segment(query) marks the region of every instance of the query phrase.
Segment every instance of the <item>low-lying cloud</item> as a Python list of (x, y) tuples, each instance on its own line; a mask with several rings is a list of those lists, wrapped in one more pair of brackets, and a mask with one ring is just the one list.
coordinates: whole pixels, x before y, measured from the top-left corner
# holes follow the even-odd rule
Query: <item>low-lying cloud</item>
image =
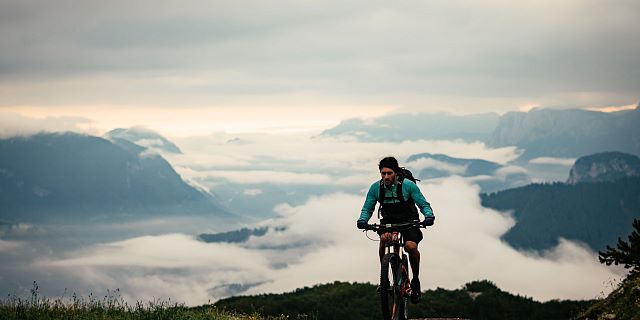
[(529, 163), (534, 164), (552, 165), (567, 166), (571, 166), (575, 163), (576, 159), (574, 158), (564, 158), (542, 157), (538, 157), (540, 158), (536, 158), (529, 160)]
[(11, 112), (0, 112), (0, 139), (8, 138), (13, 136), (30, 135), (42, 132), (60, 132), (71, 131), (89, 134), (97, 134), (97, 130), (91, 127), (93, 121), (87, 118), (67, 116), (63, 117), (52, 117), (34, 118)]
[(15, 241), (1, 240), (0, 238), (0, 252), (11, 251), (13, 251), (17, 249), (23, 247), (24, 243), (19, 241)]
[[(86, 230), (72, 245), (62, 244), (56, 247), (25, 236), (18, 241), (0, 239), (0, 258), (9, 263), (1, 267), (0, 285), (4, 288), (22, 288), (25, 283), (44, 278), (51, 293), (74, 286), (80, 292), (120, 288), (123, 297), (129, 301), (164, 298), (196, 305), (231, 295), (289, 291), (304, 286), (341, 280), (376, 283), (378, 278), (377, 242), (371, 241), (354, 227), (368, 186), (378, 178), (377, 163), (381, 157), (394, 154), (402, 163), (409, 155), (425, 152), (446, 154), (452, 157), (482, 159), (505, 164), (517, 159), (519, 152), (515, 147), (491, 149), (479, 142), (420, 140), (400, 143), (362, 142), (331, 138), (320, 138), (311, 134), (256, 135), (252, 134), (232, 135), (220, 133), (209, 136), (173, 139), (185, 153), (164, 155), (182, 176), (193, 184), (214, 194), (233, 188), (240, 195), (239, 202), (268, 198), (278, 202), (255, 202), (255, 207), (272, 210), (278, 217), (248, 227), (270, 227), (264, 236), (251, 236), (246, 242), (231, 244), (199, 242), (193, 235), (202, 232), (220, 232), (200, 221), (186, 219), (179, 224), (174, 221), (146, 221), (136, 225), (95, 227), (109, 229), (109, 237), (101, 238)], [(477, 183), (497, 177), (478, 176), (473, 178), (446, 177), (419, 184), (438, 215), (436, 225), (425, 231), (425, 238), (420, 247), (422, 254), (421, 274), (424, 288), (457, 288), (469, 281), (487, 279), (494, 281), (503, 289), (543, 300), (558, 298), (592, 298), (598, 295), (609, 280), (622, 274), (599, 264), (595, 253), (576, 243), (561, 239), (559, 247), (544, 253), (520, 252), (499, 239), (515, 222), (510, 215), (481, 207)], [(444, 163), (419, 162), (411, 163), (413, 170), (434, 165), (454, 173), (463, 172), (464, 167), (446, 167)], [(497, 173), (498, 178), (525, 171), (522, 167), (507, 166)], [(296, 202), (279, 201), (278, 193), (295, 198)], [(544, 159), (534, 163), (551, 163)]]
[(419, 159), (407, 163), (406, 166), (413, 170), (418, 171), (428, 168), (436, 169), (444, 171), (454, 175), (464, 175), (467, 170), (467, 166), (463, 165), (456, 165), (444, 162), (429, 158), (419, 158)]
[(219, 178), (223, 178), (234, 183), (247, 184), (267, 183), (286, 184), (320, 184), (322, 185), (331, 183), (331, 179), (328, 175), (322, 174), (300, 173), (281, 171), (272, 171), (258, 170), (246, 171), (217, 170), (213, 171), (205, 172), (207, 177), (216, 180)]
[[(166, 154), (165, 156), (183, 177), (200, 185), (208, 185), (212, 187), (224, 180), (244, 184), (266, 183), (283, 184), (334, 185), (368, 185), (370, 177), (376, 174), (378, 160), (385, 155), (394, 155), (401, 163), (411, 155), (422, 152), (443, 153), (454, 157), (483, 159), (499, 163), (507, 163), (517, 158), (520, 152), (514, 147), (492, 149), (480, 142), (467, 143), (463, 141), (427, 140), (407, 141), (399, 143), (346, 141), (338, 138), (323, 138), (310, 134), (283, 134), (279, 135), (259, 134), (228, 135), (223, 134), (217, 134), (207, 137), (173, 138), (185, 154)], [(244, 143), (228, 143), (237, 139)], [(457, 173), (463, 168), (454, 168)]]
[[(290, 291), (300, 287), (339, 280), (377, 283), (378, 276), (377, 242), (370, 241), (354, 225), (364, 198), (359, 195), (339, 193), (312, 198), (301, 206), (283, 205), (277, 208), (280, 217), (260, 224), (271, 227), (263, 237), (251, 236), (247, 242), (236, 244), (202, 243), (190, 236), (179, 234), (140, 237), (94, 246), (58, 258), (37, 260), (30, 266), (44, 272), (66, 274), (73, 272), (79, 284), (101, 288), (119, 287), (126, 298), (138, 299), (165, 297), (195, 305), (237, 293), (249, 294)], [(424, 239), (420, 246), (422, 255), (421, 276), (424, 288), (457, 288), (471, 280), (490, 279), (506, 290), (542, 300), (560, 298), (583, 299), (596, 297), (603, 289), (605, 283), (621, 275), (619, 270), (608, 268), (598, 263), (596, 254), (585, 247), (567, 240), (561, 240), (559, 246), (547, 252), (539, 253), (517, 251), (499, 239), (515, 222), (509, 215), (482, 207), (478, 195), (478, 188), (462, 178), (453, 177), (430, 184), (421, 184), (421, 188), (432, 204), (437, 217), (436, 225), (426, 230)], [(368, 232), (370, 237), (375, 238), (375, 233)]]

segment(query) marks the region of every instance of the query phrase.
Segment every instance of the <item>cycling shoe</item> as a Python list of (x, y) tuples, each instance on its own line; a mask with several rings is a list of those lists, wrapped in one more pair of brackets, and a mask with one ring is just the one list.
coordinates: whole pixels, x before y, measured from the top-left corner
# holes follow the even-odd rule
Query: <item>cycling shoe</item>
[[(381, 285), (378, 285), (376, 289), (376, 293), (377, 292), (379, 293), (381, 290)], [(391, 283), (387, 282), (387, 286), (385, 287), (390, 288), (390, 284)]]
[(420, 282), (418, 278), (414, 278), (411, 282), (411, 293), (412, 291), (411, 298), (411, 303), (416, 304), (421, 301), (421, 293)]

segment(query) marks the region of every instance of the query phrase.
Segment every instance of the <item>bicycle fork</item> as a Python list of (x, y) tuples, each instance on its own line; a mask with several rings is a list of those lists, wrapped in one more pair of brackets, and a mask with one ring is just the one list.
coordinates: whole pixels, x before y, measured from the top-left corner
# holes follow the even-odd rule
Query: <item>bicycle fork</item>
[(412, 293), (410, 284), (408, 262), (408, 256), (404, 252), (400, 246), (402, 242), (402, 238), (401, 234), (394, 232), (392, 234), (392, 238), (386, 246), (385, 255), (390, 254), (394, 254), (396, 258), (391, 261), (393, 261), (392, 268), (397, 272), (394, 272), (393, 287), (398, 288), (402, 297), (410, 297)]

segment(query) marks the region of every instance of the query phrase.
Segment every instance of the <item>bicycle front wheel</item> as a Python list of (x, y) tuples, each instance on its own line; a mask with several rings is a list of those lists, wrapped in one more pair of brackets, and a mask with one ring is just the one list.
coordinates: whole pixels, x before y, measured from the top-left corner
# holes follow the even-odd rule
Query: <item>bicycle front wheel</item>
[(401, 264), (397, 255), (390, 253), (385, 255), (381, 266), (380, 285), (380, 299), (383, 318), (386, 320), (406, 320), (406, 314), (407, 308), (406, 299), (402, 296), (400, 287), (403, 282), (401, 270)]

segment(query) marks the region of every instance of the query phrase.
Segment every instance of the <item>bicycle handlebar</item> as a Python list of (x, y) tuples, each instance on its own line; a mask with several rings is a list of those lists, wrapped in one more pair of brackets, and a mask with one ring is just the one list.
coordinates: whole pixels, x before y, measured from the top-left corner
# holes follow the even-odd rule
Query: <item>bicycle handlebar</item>
[(424, 228), (428, 227), (424, 225), (418, 220), (414, 220), (412, 221), (403, 223), (391, 224), (367, 224), (367, 228), (365, 230), (379, 231), (380, 230), (392, 230), (405, 227), (413, 227)]

